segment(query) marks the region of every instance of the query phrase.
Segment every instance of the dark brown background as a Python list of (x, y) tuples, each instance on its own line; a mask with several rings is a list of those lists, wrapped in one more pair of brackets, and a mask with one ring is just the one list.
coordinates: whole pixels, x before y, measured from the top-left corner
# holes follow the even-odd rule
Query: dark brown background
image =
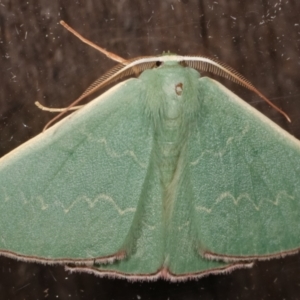
[[(215, 1), (207, 0), (87, 0), (83, 1), (67, 0), (0, 0), (0, 157), (40, 132), (45, 124), (53, 115), (41, 111), (33, 105), (36, 100), (53, 107), (64, 107), (74, 100), (91, 82), (115, 64), (93, 49), (83, 44), (57, 23), (63, 19), (90, 40), (125, 58), (146, 55), (156, 55), (168, 50), (180, 54), (200, 54), (215, 57), (237, 69), (276, 104), (287, 112), (292, 120), (291, 124), (256, 96), (225, 80), (220, 81), (296, 137), (300, 139), (300, 111), (299, 107), (300, 81), (299, 73), (300, 1), (276, 0), (254, 0), (250, 1), (224, 0)], [(23, 263), (0, 257), (0, 299), (201, 299), (300, 299), (300, 255), (295, 255), (287, 258), (257, 263), (253, 269), (236, 271), (228, 275), (212, 276), (195, 281), (174, 284), (162, 281), (146, 283), (131, 283), (124, 280), (100, 279), (92, 275), (81, 274), (71, 275), (65, 272), (63, 267), (54, 267)]]

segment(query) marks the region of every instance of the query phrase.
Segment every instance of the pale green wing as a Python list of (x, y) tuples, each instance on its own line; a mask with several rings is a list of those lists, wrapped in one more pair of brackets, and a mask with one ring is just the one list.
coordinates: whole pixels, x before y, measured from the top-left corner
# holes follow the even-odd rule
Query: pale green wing
[(12, 256), (16, 255), (26, 260), (59, 260), (63, 262), (81, 259), (93, 261), (94, 257), (109, 260), (122, 256), (123, 247), (139, 203), (148, 170), (153, 135), (151, 127), (145, 117), (143, 103), (143, 88), (138, 79), (132, 79), (116, 86), (77, 112), (66, 118), (51, 128), (15, 150), (0, 160), (0, 250), (3, 255)]
[(215, 257), (229, 260), (254, 259), (264, 259), (277, 256), (281, 256), (298, 251), (300, 244), (300, 142), (290, 135), (242, 100), (218, 83), (207, 78), (201, 78), (200, 82), (201, 98), (201, 111), (189, 141), (189, 163), (188, 170), (193, 198), (194, 215), (193, 222), (198, 235), (199, 251), (206, 257)]

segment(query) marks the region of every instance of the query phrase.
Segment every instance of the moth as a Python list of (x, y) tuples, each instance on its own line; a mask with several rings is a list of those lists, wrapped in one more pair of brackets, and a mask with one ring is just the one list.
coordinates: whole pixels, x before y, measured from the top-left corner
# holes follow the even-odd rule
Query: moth
[[(78, 110), (53, 125), (50, 121), (45, 131), (0, 159), (0, 255), (27, 261), (64, 265), (71, 271), (92, 273), (96, 275), (123, 278), (131, 280), (154, 280), (159, 278), (175, 281), (197, 278), (210, 274), (226, 273), (238, 268), (251, 267), (254, 261), (280, 257), (299, 252), (300, 243), (300, 142), (216, 81), (200, 75), (199, 71), (209, 71), (230, 79), (253, 91), (275, 108), (289, 120), (288, 116), (260, 93), (253, 85), (237, 72), (216, 60), (197, 56), (181, 56), (170, 54), (125, 60), (89, 42), (88, 43), (119, 63), (89, 87), (73, 105), (96, 90), (120, 78), (132, 75), (138, 76), (119, 83), (83, 107), (69, 107), (62, 110), (55, 120), (72, 108)], [(86, 42), (84, 38), (75, 32), (79, 38)]]

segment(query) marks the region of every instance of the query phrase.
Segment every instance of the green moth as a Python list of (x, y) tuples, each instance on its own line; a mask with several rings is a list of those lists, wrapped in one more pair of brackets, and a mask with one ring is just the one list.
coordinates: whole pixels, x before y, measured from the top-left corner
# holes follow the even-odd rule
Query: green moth
[(0, 251), (2, 255), (26, 261), (63, 264), (71, 271), (89, 272), (101, 276), (146, 280), (161, 278), (173, 281), (197, 278), (210, 274), (226, 273), (237, 268), (251, 267), (253, 261), (285, 256), (300, 251), (300, 142), (217, 82), (206, 77), (201, 77), (197, 70), (210, 70), (242, 84), (264, 97), (243, 77), (225, 65), (204, 57), (180, 56), (169, 54), (156, 57), (145, 57), (129, 60), (113, 57), (121, 63), (90, 86), (80, 99), (99, 88), (125, 75), (140, 74), (137, 78), (129, 79), (118, 84), (99, 97), (10, 153), (0, 160)]

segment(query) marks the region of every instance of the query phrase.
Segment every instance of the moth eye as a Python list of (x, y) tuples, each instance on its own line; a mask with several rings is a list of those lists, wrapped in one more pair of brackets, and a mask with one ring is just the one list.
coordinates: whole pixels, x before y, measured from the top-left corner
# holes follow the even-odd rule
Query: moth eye
[(160, 61), (156, 61), (156, 67), (158, 67), (162, 65), (162, 62)]
[(180, 96), (182, 94), (183, 88), (183, 84), (181, 83), (179, 83), (175, 85), (175, 91), (178, 96)]

